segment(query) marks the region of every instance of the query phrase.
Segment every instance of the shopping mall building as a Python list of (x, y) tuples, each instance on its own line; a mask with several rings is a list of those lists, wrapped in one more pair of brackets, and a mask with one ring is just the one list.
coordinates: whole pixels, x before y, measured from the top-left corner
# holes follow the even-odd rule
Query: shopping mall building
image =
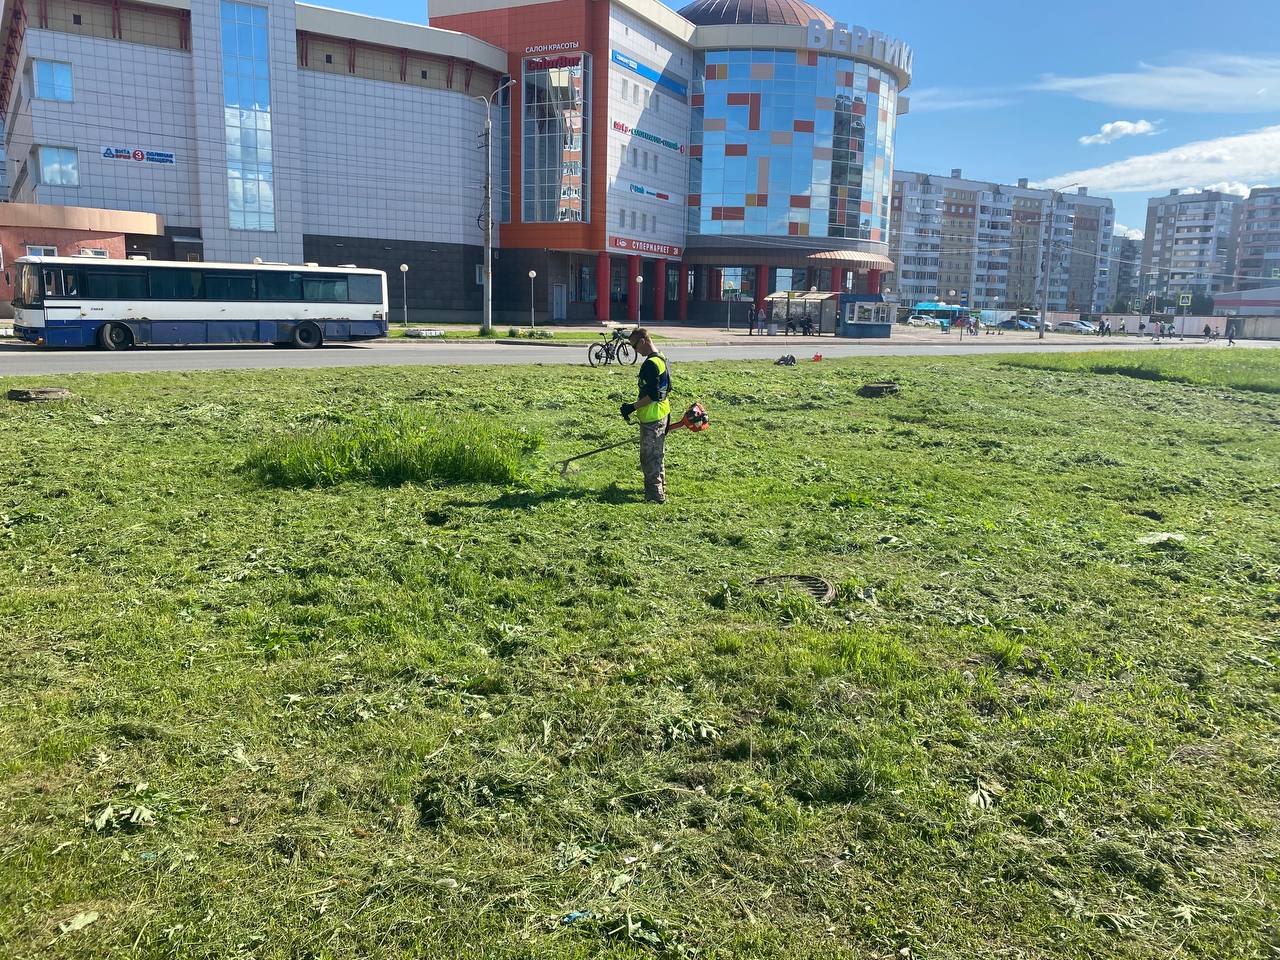
[(913, 56), (906, 44), (861, 26), (840, 24), (802, 0), (697, 0), (678, 13), (656, 0), (431, 0), (431, 26), (409, 25), (282, 0), (4, 0), (4, 183), (12, 201), (145, 212), (161, 217), (164, 232), (128, 236), (127, 250), (155, 257), (361, 264), (389, 270), (397, 310), (401, 262), (413, 316), (478, 316), (482, 297), (486, 98), (492, 102), (496, 314), (503, 320), (529, 315), (530, 287), (539, 319), (706, 319), (725, 316), (724, 296), (755, 303), (773, 291), (813, 288), (875, 294), (887, 260), (895, 117), (904, 112)]

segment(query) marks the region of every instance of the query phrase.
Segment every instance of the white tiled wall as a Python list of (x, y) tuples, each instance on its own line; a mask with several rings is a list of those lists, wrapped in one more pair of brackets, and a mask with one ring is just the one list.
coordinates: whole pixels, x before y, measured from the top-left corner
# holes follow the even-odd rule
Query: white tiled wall
[[(485, 112), (479, 102), (461, 93), (304, 70), (299, 72), (303, 106), (302, 169), (306, 187), (302, 196), (304, 231), (310, 234), (481, 244), (484, 238), (477, 222), (483, 197), (484, 155), (478, 148)], [(498, 156), (495, 148), (494, 159), (496, 181)]]
[[(608, 191), (607, 234), (675, 246), (683, 246), (685, 240), (690, 114), (688, 100), (612, 61), (610, 51), (608, 116), (604, 127), (608, 130)], [(615, 4), (611, 9), (610, 48), (652, 68), (679, 78), (691, 88), (693, 58), (690, 49)], [(613, 129), (615, 120), (684, 146), (684, 153)], [(669, 201), (633, 192), (632, 185), (669, 195)], [(632, 149), (638, 151), (632, 163)]]
[[(200, 224), (194, 187), (201, 156), (195, 148), (190, 120), (192, 93), (189, 54), (124, 42), (31, 29), (26, 32), (25, 55), (18, 75), (24, 78), (31, 58), (70, 62), (73, 74), (73, 101), (69, 103), (28, 99), (27, 89), (21, 95), (25, 106), (15, 125), (11, 158), (25, 160), (33, 143), (73, 147), (78, 151), (79, 187), (35, 186), (31, 175), (15, 200), (160, 213), (168, 224), (192, 226)], [(174, 166), (102, 158), (107, 146), (171, 152), (177, 156)], [(19, 165), (10, 163), (10, 183)]]

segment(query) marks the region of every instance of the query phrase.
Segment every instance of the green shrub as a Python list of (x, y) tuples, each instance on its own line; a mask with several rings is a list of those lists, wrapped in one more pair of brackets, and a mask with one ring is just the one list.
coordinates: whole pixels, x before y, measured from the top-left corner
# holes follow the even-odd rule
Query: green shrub
[(528, 456), (541, 445), (541, 438), (529, 432), (497, 425), (472, 417), (455, 419), (445, 423), (417, 414), (397, 414), (365, 419), (330, 429), (268, 442), (251, 452), (243, 468), (265, 485), (288, 487), (327, 486), (353, 480), (388, 486), (413, 481), (509, 484), (523, 479)]
[(507, 332), (507, 336), (510, 338), (519, 338), (521, 335), (521, 328), (514, 326), (510, 326)]

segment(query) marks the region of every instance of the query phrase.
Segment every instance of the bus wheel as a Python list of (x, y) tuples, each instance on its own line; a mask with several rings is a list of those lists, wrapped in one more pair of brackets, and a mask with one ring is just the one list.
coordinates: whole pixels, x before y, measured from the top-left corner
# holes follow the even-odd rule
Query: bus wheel
[(118, 323), (107, 323), (100, 329), (99, 336), (100, 345), (105, 349), (114, 351), (127, 349), (133, 346), (134, 342), (132, 333), (126, 325)]
[(322, 335), (318, 326), (310, 321), (305, 321), (298, 324), (295, 328), (292, 341), (295, 346), (308, 349), (318, 347), (322, 342)]

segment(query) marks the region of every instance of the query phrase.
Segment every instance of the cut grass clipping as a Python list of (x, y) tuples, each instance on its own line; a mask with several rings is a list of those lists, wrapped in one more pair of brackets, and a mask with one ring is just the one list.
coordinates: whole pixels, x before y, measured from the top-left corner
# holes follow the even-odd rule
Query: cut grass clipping
[(445, 422), (419, 414), (395, 414), (365, 419), (305, 435), (280, 438), (257, 448), (245, 462), (244, 469), (264, 484), (281, 487), (323, 487), (356, 480), (386, 487), (411, 482), (514, 484), (524, 478), (529, 455), (541, 445), (541, 437), (529, 432), (495, 425), (476, 418), (456, 418)]

